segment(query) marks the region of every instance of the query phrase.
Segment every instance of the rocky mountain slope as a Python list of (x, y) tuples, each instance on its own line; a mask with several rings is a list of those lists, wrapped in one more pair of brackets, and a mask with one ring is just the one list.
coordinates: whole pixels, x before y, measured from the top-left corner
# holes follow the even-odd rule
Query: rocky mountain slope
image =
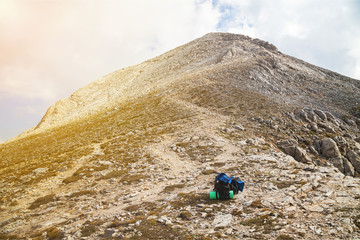
[[(276, 47), (266, 42), (240, 35), (220, 33), (211, 33), (143, 63), (114, 72), (92, 83), (51, 107), (37, 126), (12, 141), (0, 145), (0, 239), (225, 239), (360, 239), (360, 119), (360, 81), (317, 67), (279, 52)], [(238, 177), (245, 181), (245, 190), (232, 200), (226, 201), (209, 200), (208, 192), (212, 190), (214, 178), (219, 171)]]

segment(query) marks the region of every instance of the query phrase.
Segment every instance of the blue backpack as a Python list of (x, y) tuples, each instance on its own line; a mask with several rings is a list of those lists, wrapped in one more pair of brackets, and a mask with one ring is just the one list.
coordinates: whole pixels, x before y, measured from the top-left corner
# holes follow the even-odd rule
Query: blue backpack
[(245, 183), (244, 182), (239, 179), (241, 178), (235, 177), (235, 178), (231, 176), (230, 178), (224, 173), (220, 173), (216, 176), (215, 181), (214, 191), (218, 192), (219, 199), (230, 199), (230, 191), (233, 191), (233, 194), (238, 194), (239, 191), (243, 191)]

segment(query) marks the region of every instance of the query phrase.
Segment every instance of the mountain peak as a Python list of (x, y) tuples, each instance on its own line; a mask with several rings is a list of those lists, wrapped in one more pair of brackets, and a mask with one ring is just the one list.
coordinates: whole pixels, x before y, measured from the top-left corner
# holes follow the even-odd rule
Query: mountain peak
[[(233, 85), (244, 87), (281, 102), (288, 102), (296, 105), (300, 103), (309, 106), (315, 105), (320, 108), (328, 108), (342, 115), (344, 110), (353, 111), (359, 101), (354, 97), (350, 97), (354, 92), (355, 96), (359, 96), (359, 91), (354, 91), (359, 88), (359, 82), (317, 67), (299, 60), (280, 53), (275, 46), (265, 41), (248, 37), (243, 35), (227, 33), (208, 33), (202, 37), (168, 52), (140, 64), (119, 70), (109, 74), (77, 91), (67, 99), (61, 100), (49, 109), (36, 128), (38, 130), (45, 129), (64, 124), (112, 107), (123, 101), (140, 97), (152, 91), (168, 91), (174, 83), (187, 82), (190, 76), (197, 75), (199, 79), (207, 78), (208, 81), (219, 82), (224, 77)], [(333, 96), (340, 102), (341, 107), (334, 105)]]

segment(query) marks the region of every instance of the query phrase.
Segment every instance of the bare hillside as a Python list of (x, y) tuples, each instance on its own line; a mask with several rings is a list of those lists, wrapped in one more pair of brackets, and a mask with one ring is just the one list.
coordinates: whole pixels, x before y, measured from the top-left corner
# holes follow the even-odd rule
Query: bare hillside
[[(281, 53), (270, 43), (240, 35), (219, 33), (211, 33), (141, 64), (113, 72), (77, 91), (69, 97), (51, 106), (38, 126), (10, 142), (0, 145), (0, 239), (315, 239), (360, 239), (360, 122), (359, 117), (360, 81), (317, 67)], [(220, 172), (239, 177), (245, 182), (245, 190), (230, 201), (209, 200), (208, 192), (212, 190), (214, 177)]]

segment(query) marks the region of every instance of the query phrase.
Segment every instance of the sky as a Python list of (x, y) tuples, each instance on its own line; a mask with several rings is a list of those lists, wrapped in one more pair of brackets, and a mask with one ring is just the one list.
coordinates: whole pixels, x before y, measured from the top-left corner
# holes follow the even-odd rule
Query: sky
[(78, 89), (113, 71), (142, 62), (211, 32), (225, 32), (238, 33), (265, 40), (275, 45), (284, 53), (353, 78), (360, 79), (360, 0), (299, 0), (295, 1), (277, 0), (94, 0), (0, 0), (0, 142), (11, 138), (32, 127), (37, 125), (48, 108), (59, 100), (68, 97)]

